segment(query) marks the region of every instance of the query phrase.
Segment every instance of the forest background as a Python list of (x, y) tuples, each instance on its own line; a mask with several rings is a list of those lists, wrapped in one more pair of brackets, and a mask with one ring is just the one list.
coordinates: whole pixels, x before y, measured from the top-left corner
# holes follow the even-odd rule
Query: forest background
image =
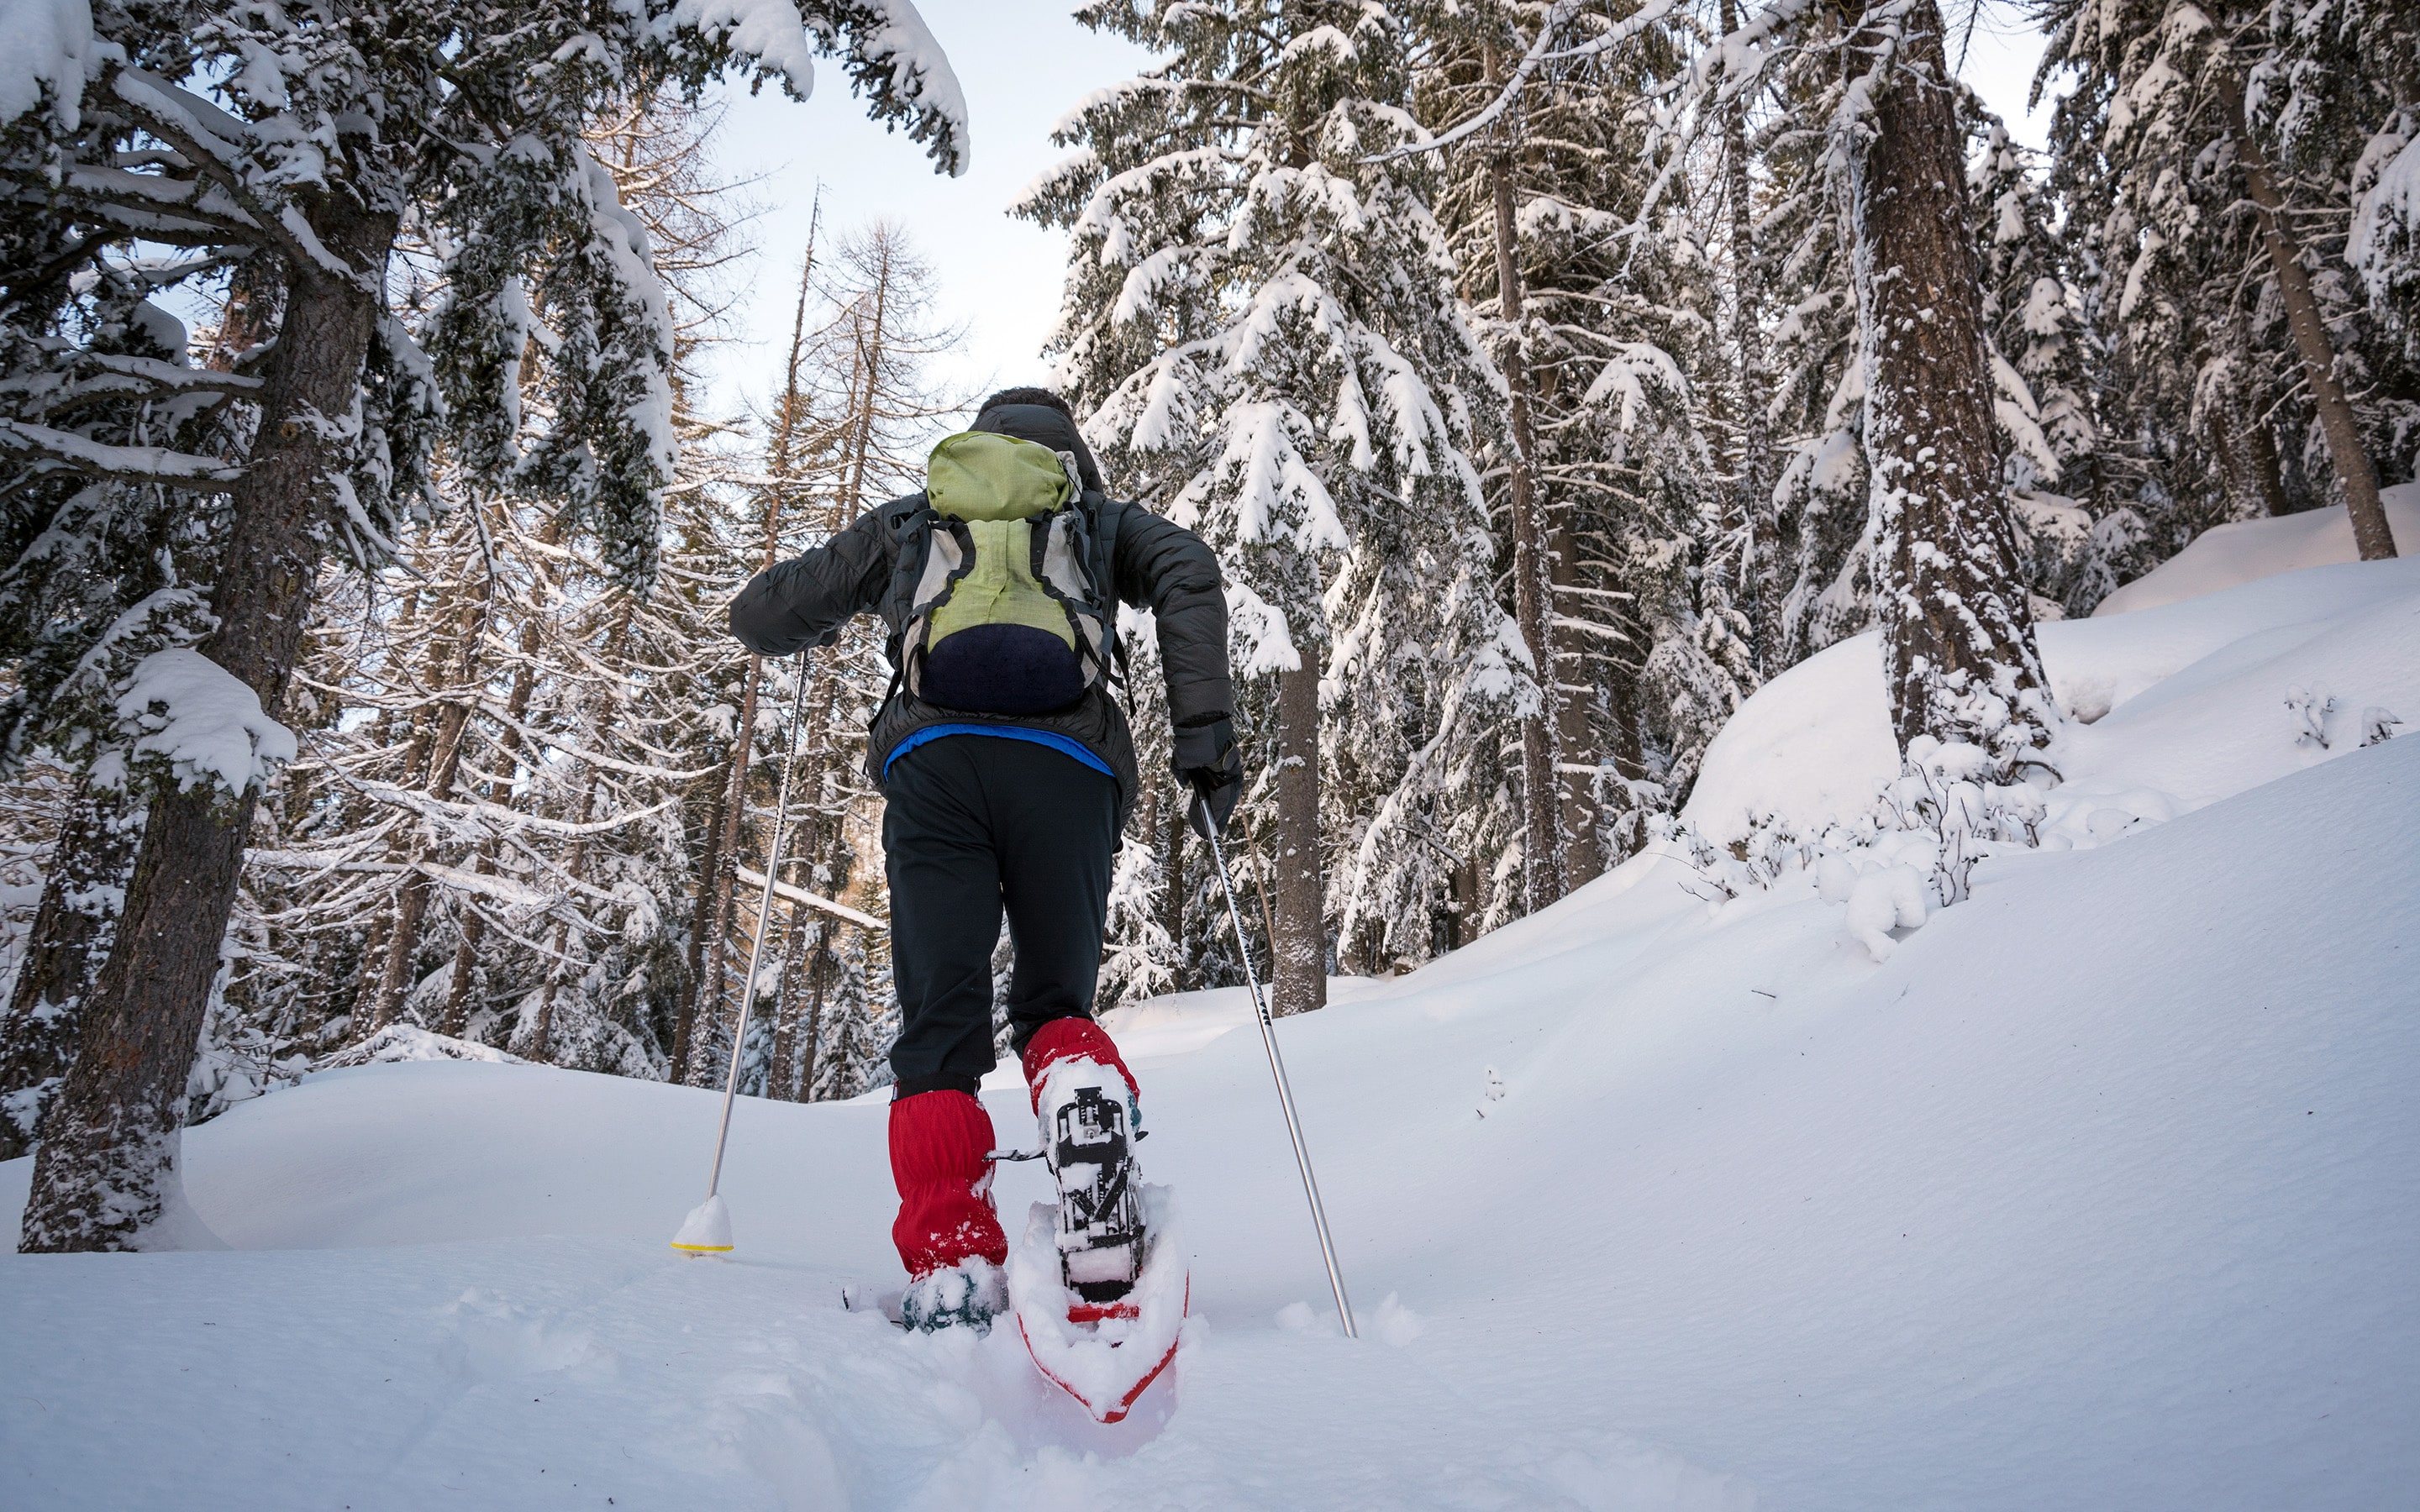
[[(2375, 496), (2420, 456), (2420, 28), (2386, 6), (2051, 0), (2031, 10), (1803, 2), (1098, 4), (1070, 22), (1014, 7), (931, 6), (932, 46), (894, 6), (816, 6), (857, 85), (799, 101), (711, 77), (751, 61), (736, 29), (610, 39), (627, 66), (510, 105), (475, 193), (460, 168), (399, 166), (359, 363), (302, 426), (259, 423), (318, 273), (345, 261), (322, 191), (271, 125), (309, 109), (298, 59), (323, 39), (238, 8), (186, 58), (279, 56), (284, 86), (219, 74), (215, 103), (130, 66), (78, 116), (54, 76), (8, 107), (7, 493), (5, 789), (0, 789), (0, 1158), (45, 1146), (26, 1242), (68, 1249), (129, 1241), (157, 1212), (178, 1127), (325, 1065), (400, 1055), (500, 1056), (706, 1084), (728, 1063), (771, 838), (786, 831), (740, 1083), (753, 1096), (840, 1099), (880, 1087), (892, 1023), (878, 825), (861, 735), (890, 671), (871, 627), (792, 664), (748, 657), (722, 631), (722, 606), (747, 576), (918, 483), (923, 453), (988, 386), (1046, 377), (1073, 399), (1116, 489), (1202, 531), (1227, 562), (1251, 787), (1241, 810), (1242, 941), (1180, 816), (1143, 616), (1126, 621), (1148, 789), (1118, 866), (1101, 1003), (1242, 980), (1241, 949), (1268, 965), (1283, 1013), (1317, 1009), (1330, 975), (1404, 971), (1559, 898), (1649, 845), (1677, 846), (1720, 888), (1790, 848), (1928, 841), (1937, 903), (1958, 901), (1957, 833), (2022, 839), (2068, 719), (2044, 691), (2030, 625), (2091, 609), (2216, 523), (2308, 509), (2350, 509), (2366, 555), (2391, 553)], [(1877, 628), (1912, 783), (1860, 833), (1708, 844), (1677, 819), (1706, 748), (1741, 700), (1810, 654)], [(271, 436), (313, 455), (309, 561), (280, 665), (225, 683), (232, 599)], [(228, 926), (184, 949), (198, 1050), (190, 1056), (121, 920), (223, 863)], [(279, 203), (329, 239), (277, 240)], [(92, 11), (139, 39), (144, 8)]]

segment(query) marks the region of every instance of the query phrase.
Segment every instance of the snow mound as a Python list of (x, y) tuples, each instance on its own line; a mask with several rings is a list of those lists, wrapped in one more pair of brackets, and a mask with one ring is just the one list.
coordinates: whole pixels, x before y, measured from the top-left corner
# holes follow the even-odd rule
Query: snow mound
[[(2115, 616), (2207, 594), (2274, 575), (2359, 560), (2349, 514), (2343, 507), (2331, 507), (2287, 516), (2229, 523), (2206, 531), (2180, 552), (2142, 578), (2115, 590), (2093, 610), (2094, 618)], [(2381, 499), (2398, 551), (2408, 556), (2420, 551), (2420, 484), (2404, 484), (2381, 489)]]
[[(1193, 1053), (1231, 1031), (1252, 1027), (1253, 1011), (1248, 988), (1232, 987), (1167, 995), (1115, 1007), (1099, 1013), (1100, 1022), (1112, 1036), (1130, 1067)], [(1332, 1006), (1364, 1001), (1389, 987), (1388, 979), (1338, 975), (1327, 980), (1328, 1001)], [(1021, 1076), (1010, 1067), (1003, 1086), (1022, 1086)]]

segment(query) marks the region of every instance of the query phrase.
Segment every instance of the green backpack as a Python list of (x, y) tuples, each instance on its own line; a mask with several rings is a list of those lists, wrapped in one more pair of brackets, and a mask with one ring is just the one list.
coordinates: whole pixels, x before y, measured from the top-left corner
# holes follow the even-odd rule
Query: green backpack
[(913, 581), (896, 660), (901, 682), (921, 700), (945, 708), (1008, 716), (1035, 716), (1073, 705), (1107, 677), (1115, 637), (1106, 535), (1105, 501), (1082, 493), (1072, 459), (1038, 443), (990, 432), (967, 432), (943, 439), (928, 455), (926, 507), (905, 522), (898, 570)]

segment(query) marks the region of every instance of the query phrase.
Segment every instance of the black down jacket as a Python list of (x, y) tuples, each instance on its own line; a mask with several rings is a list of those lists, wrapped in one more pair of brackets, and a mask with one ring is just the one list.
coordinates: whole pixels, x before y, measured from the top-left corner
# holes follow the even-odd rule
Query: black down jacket
[[(892, 661), (897, 665), (912, 584), (896, 571), (901, 532), (926, 504), (921, 492), (871, 509), (824, 546), (757, 574), (733, 601), (728, 614), (732, 633), (754, 653), (776, 656), (834, 642), (844, 623), (859, 612), (878, 612), (888, 627)], [(1135, 505), (1116, 509), (1116, 537), (1109, 554), (1117, 600), (1154, 611), (1171, 722), (1182, 725), (1233, 712), (1227, 652), (1227, 613), (1218, 564), (1211, 550), (1192, 532)], [(1140, 792), (1132, 735), (1123, 712), (1104, 681), (1070, 708), (1047, 715), (1011, 717), (941, 708), (898, 688), (876, 714), (867, 735), (866, 770), (878, 785), (890, 752), (911, 733), (936, 723), (1001, 723), (1046, 730), (1071, 737), (1100, 757), (1117, 777), (1122, 830)], [(1046, 406), (1008, 405), (986, 410), (973, 427), (1012, 435), (1076, 455), (1089, 504), (1100, 500), (1098, 470), (1070, 421)]]

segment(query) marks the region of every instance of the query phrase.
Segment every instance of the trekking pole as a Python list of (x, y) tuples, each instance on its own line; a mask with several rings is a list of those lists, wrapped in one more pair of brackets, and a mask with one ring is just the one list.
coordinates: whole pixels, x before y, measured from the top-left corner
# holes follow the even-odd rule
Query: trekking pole
[(733, 1248), (727, 1208), (719, 1197), (719, 1179), (724, 1157), (746, 1029), (756, 991), (762, 951), (774, 902), (777, 874), (787, 832), (790, 793), (796, 766), (797, 746), (808, 684), (808, 659), (801, 654), (782, 780), (773, 815), (764, 885), (733, 1041), (706, 1199), (689, 1215), (671, 1245), (689, 1254), (726, 1253)]
[[(1272, 1018), (1252, 965), (1231, 877), (1214, 825), (1206, 823), (1201, 826), (1208, 840), (1221, 881), (1262, 1036), (1345, 1335), (1357, 1340), (1357, 1328), (1346, 1293), (1311, 1162), (1274, 1033)], [(1271, 937), (1273, 959), (1277, 942)]]

